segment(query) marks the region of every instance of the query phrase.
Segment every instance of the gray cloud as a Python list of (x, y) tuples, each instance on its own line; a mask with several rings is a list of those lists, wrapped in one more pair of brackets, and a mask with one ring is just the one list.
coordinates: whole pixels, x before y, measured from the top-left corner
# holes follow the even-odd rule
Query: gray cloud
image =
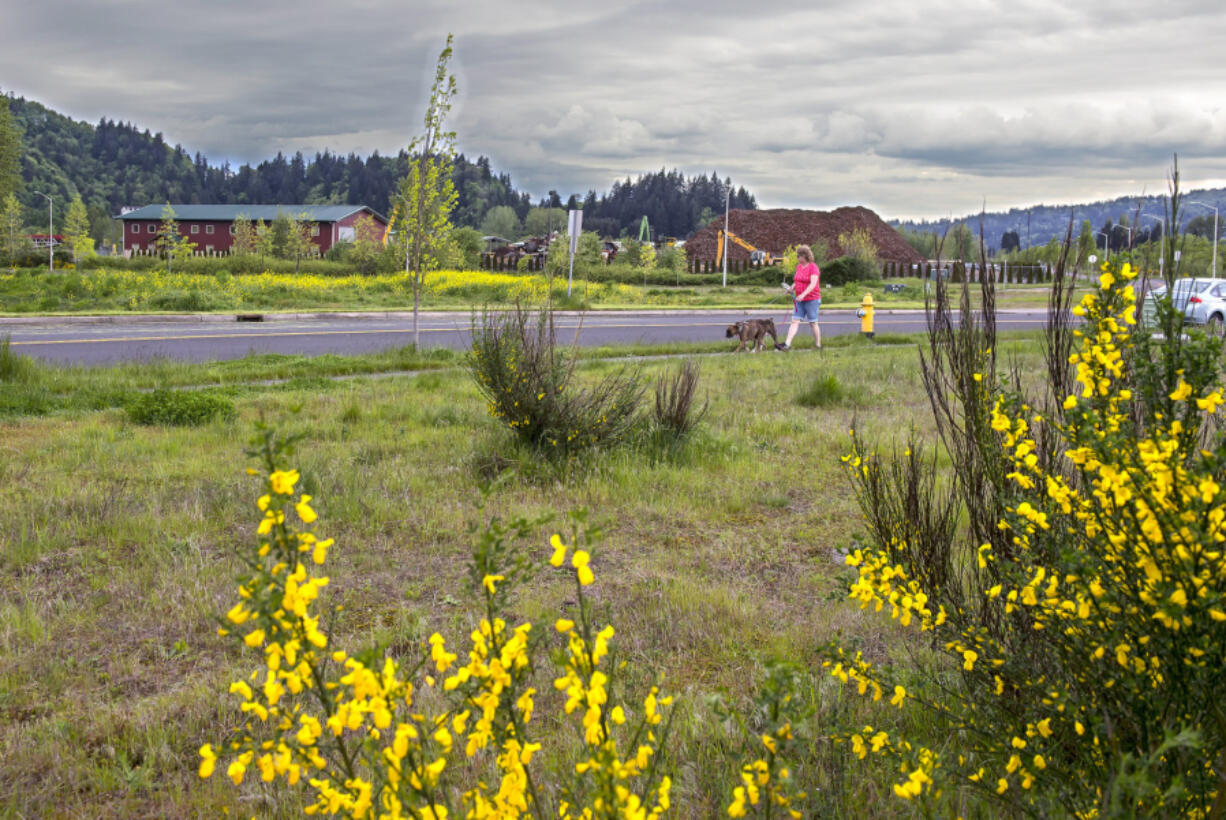
[(838, 0), (807, 8), (776, 0), (609, 4), (532, 0), (517, 3), (363, 0), (345, 5), (275, 2), (108, 0), (84, 4), (47, 0), (38, 4), (10, 4), (0, 36), (0, 73), (4, 86), (82, 119), (131, 119), (215, 160), (257, 161), (280, 151), (397, 152), (419, 128), (433, 62), (447, 32), (455, 32), (459, 94), (451, 119), (466, 154), (482, 154), (532, 192), (604, 190), (613, 180), (663, 167), (731, 176), (769, 206), (869, 205), (890, 216), (926, 216), (977, 209), (984, 198), (998, 206), (1073, 200), (1162, 188), (1171, 153), (1179, 150), (1185, 175), (1192, 185), (1226, 181), (1226, 70), (1226, 15), (1210, 0), (1179, 0), (1157, 7), (1147, 0), (1092, 6), (1044, 0), (940, 0), (871, 2)]

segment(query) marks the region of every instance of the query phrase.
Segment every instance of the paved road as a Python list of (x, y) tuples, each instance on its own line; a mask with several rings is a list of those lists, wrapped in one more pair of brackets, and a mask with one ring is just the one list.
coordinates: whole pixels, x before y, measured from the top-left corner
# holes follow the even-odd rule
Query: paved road
[[(256, 353), (317, 355), (325, 353), (353, 354), (377, 351), (412, 343), (412, 317), (402, 314), (354, 315), (299, 315), (284, 317), (267, 316), (263, 322), (238, 322), (235, 317), (207, 316), (160, 317), (150, 316), (39, 318), (0, 321), (0, 336), (8, 335), (15, 352), (54, 362), (93, 365), (158, 358), (194, 361), (233, 359)], [(585, 315), (558, 314), (558, 339), (569, 344), (577, 327), (581, 346), (710, 341), (722, 341), (727, 324), (746, 317), (744, 311), (589, 312)], [(470, 316), (463, 313), (430, 313), (420, 316), (422, 347), (464, 348), (468, 345)], [(876, 332), (914, 333), (926, 329), (922, 312), (878, 312)], [(1002, 312), (997, 323), (1001, 329), (1041, 329), (1045, 320), (1044, 309)], [(859, 332), (859, 321), (851, 310), (825, 311), (821, 324), (824, 336)], [(791, 309), (753, 312), (754, 317), (774, 316), (782, 337)]]

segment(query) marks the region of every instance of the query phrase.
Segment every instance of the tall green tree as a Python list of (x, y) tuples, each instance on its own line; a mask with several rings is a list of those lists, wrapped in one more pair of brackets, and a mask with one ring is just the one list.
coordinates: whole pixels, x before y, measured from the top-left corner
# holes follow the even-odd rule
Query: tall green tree
[(284, 257), (295, 262), (295, 273), (299, 272), (302, 259), (314, 256), (317, 250), (312, 240), (314, 224), (310, 221), (306, 214), (298, 214), (288, 217), (286, 231), (284, 249)]
[(371, 275), (378, 273), (379, 263), (384, 257), (384, 247), (382, 243), (382, 231), (371, 215), (363, 214), (354, 223), (354, 237), (347, 253), (347, 259), (360, 274)]
[(430, 98), (424, 118), (424, 133), (414, 138), (409, 145), (409, 170), (398, 186), (396, 228), (403, 249), (405, 269), (413, 286), (413, 324), (415, 345), (420, 341), (418, 323), (421, 290), (427, 272), (437, 268), (442, 254), (446, 251), (451, 230), (450, 215), (458, 198), (452, 177), (452, 167), (455, 151), (455, 132), (445, 130), (444, 124), (457, 88), (456, 79), (449, 73), (448, 64), (452, 55), (453, 35), (448, 35), (445, 47), (438, 57)]
[(974, 261), (976, 257), (977, 240), (974, 234), (965, 223), (958, 223), (950, 230), (947, 240), (950, 251), (950, 258), (968, 262)]
[(483, 234), (502, 237), (513, 241), (519, 238), (521, 231), (520, 220), (512, 207), (503, 205), (494, 207), (488, 211), (481, 224), (480, 229)]
[(292, 221), (288, 214), (279, 211), (270, 223), (263, 239), (267, 253), (277, 258), (289, 259), (288, 251)]
[(259, 238), (252, 220), (244, 214), (240, 214), (233, 220), (233, 241), (231, 247), (231, 254), (238, 256), (245, 256), (252, 255), (257, 251)]
[(458, 266), (463, 269), (474, 270), (479, 268), (481, 255), (483, 248), (482, 235), (477, 229), (470, 227), (457, 227), (452, 233), (450, 238), (453, 245), (457, 248), (461, 255)]
[(15, 194), (9, 193), (0, 203), (0, 242), (9, 262), (10, 268), (15, 268), (15, 260), (20, 256), (24, 256), (28, 250), (32, 250), (32, 246), (23, 227), (23, 214), (21, 205)]
[(264, 256), (275, 256), (274, 251), (273, 232), (270, 224), (261, 219), (254, 223), (254, 229), (256, 236), (255, 243), (255, 247), (261, 258), (262, 263)]
[(22, 142), (21, 133), (9, 110), (9, 99), (0, 94), (0, 201), (5, 200), (9, 194), (19, 193), (23, 184), (21, 173)]
[(74, 264), (78, 263), (82, 256), (89, 256), (93, 255), (94, 241), (90, 234), (90, 223), (87, 209), (79, 193), (74, 195), (68, 207), (63, 230), (65, 237), (65, 241), (72, 254)]
[(181, 234), (175, 212), (168, 202), (163, 209), (161, 221), (156, 238), (156, 245), (159, 251), (166, 259), (168, 272), (172, 272), (174, 261), (183, 259), (192, 255), (197, 246)]
[(565, 228), (567, 220), (566, 211), (560, 208), (533, 207), (528, 213), (524, 221), (524, 229), (527, 234), (534, 236), (545, 236), (548, 231), (558, 231)]
[(1088, 257), (1096, 251), (1096, 244), (1094, 232), (1090, 220), (1083, 220), (1080, 234), (1077, 241), (1077, 254), (1075, 267), (1079, 268), (1088, 263)]

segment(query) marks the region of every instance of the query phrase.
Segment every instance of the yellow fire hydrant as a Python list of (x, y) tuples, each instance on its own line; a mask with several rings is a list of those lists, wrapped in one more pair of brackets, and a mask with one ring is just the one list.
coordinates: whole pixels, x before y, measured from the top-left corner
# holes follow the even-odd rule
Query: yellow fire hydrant
[(870, 339), (874, 337), (874, 303), (871, 293), (866, 293), (862, 300), (860, 308), (856, 314), (861, 320), (861, 332)]

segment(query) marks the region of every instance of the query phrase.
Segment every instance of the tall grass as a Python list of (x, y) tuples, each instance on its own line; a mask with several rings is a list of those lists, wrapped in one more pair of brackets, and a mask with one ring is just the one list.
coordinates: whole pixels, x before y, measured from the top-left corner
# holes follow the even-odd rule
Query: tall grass
[(807, 385), (797, 396), (795, 400), (801, 407), (820, 408), (835, 406), (850, 401), (853, 397), (852, 392), (845, 387), (836, 374), (828, 372), (814, 376)]
[(15, 353), (12, 349), (9, 334), (0, 338), (0, 382), (11, 384), (26, 384), (36, 379), (37, 371), (34, 362), (27, 357)]

